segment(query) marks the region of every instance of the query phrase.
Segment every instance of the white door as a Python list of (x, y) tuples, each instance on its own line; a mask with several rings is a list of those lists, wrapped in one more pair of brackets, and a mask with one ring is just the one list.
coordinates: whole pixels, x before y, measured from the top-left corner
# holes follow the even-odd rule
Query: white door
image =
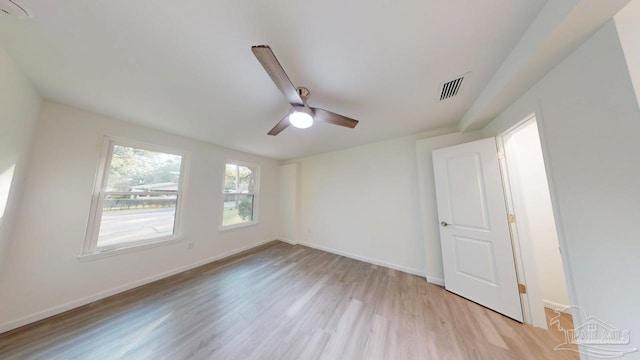
[(503, 188), (495, 138), (486, 139), (433, 151), (433, 161), (439, 219), (445, 282), (445, 288), (450, 291), (519, 321), (523, 320)]

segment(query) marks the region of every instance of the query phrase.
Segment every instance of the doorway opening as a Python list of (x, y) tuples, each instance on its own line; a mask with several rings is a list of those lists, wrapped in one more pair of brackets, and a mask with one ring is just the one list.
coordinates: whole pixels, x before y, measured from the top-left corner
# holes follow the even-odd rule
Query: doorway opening
[(498, 144), (508, 213), (513, 215), (513, 220), (509, 223), (512, 238), (517, 277), (520, 283), (525, 284), (526, 290), (520, 294), (524, 321), (538, 327), (547, 328), (548, 319), (556, 315), (555, 309), (567, 313), (561, 315), (564, 321), (572, 321), (569, 307), (570, 303), (552, 205), (536, 118), (533, 113), (521, 122), (498, 137)]

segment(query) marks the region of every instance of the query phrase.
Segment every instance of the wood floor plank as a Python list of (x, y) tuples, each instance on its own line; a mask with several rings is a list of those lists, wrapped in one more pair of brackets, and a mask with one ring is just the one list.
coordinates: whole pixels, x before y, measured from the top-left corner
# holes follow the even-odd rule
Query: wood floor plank
[[(298, 245), (274, 242), (241, 254), (193, 269), (0, 335), (0, 359), (330, 359), (578, 359), (574, 351), (555, 352), (554, 347), (563, 341), (562, 334), (554, 329), (547, 331), (519, 323), (428, 283), (420, 277)], [(572, 326), (570, 319), (562, 318), (564, 328)]]

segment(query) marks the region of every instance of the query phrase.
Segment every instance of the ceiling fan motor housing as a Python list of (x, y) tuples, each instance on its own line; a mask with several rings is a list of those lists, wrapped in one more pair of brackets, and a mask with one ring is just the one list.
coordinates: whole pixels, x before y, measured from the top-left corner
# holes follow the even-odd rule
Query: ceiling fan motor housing
[(314, 115), (313, 111), (309, 108), (306, 106), (295, 106), (291, 108), (290, 114), (297, 112), (300, 112), (305, 113), (313, 117)]

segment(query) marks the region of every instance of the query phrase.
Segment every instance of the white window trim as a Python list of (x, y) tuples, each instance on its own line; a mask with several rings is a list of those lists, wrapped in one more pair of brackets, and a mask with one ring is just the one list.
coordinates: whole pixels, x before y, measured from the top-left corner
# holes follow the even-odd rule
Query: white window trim
[[(260, 174), (260, 165), (258, 164), (241, 161), (231, 160), (226, 160), (223, 167), (222, 178), (222, 187), (221, 191), (222, 197), (222, 205), (219, 231), (230, 230), (255, 225), (259, 223), (259, 208)], [(253, 204), (253, 220), (250, 222), (246, 222), (238, 224), (227, 225), (223, 225), (224, 217), (224, 195), (254, 195)], [(256, 186), (253, 193), (225, 193), (226, 169), (226, 164), (230, 164), (252, 168)]]
[[(183, 226), (184, 210), (186, 206), (186, 199), (190, 157), (188, 152), (171, 147), (111, 136), (104, 136), (94, 184), (87, 229), (81, 255), (77, 258), (83, 261), (150, 248), (179, 241), (183, 239)], [(129, 147), (182, 156), (181, 165), (173, 235), (133, 241), (112, 246), (99, 248), (97, 244), (100, 225), (102, 215), (103, 193), (107, 184), (108, 171), (107, 166), (110, 164), (114, 145)]]

